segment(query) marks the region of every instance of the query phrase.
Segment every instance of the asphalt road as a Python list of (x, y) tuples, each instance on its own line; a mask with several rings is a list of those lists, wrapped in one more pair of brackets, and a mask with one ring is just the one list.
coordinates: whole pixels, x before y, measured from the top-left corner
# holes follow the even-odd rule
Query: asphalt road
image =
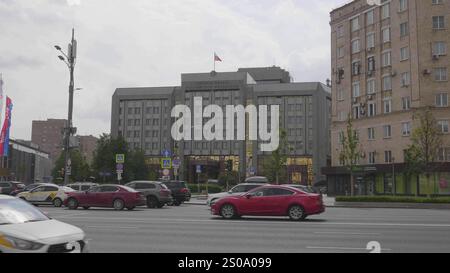
[(170, 253), (174, 252), (189, 253), (259, 253), (272, 252), (276, 253), (329, 252), (369, 252), (366, 248), (370, 241), (380, 242), (382, 252), (390, 253), (407, 252), (419, 253), (436, 252), (450, 253), (450, 210), (379, 209), (328, 208), (326, 213), (311, 217), (303, 222), (292, 222), (285, 218), (261, 218), (247, 217), (237, 220), (227, 221), (217, 217), (211, 216), (206, 206), (192, 205), (184, 205), (180, 207), (166, 207), (162, 209), (138, 209), (134, 211), (116, 211), (108, 209), (96, 209), (71, 211), (63, 208), (42, 207), (42, 209), (55, 219), (78, 226), (85, 231), (89, 240), (91, 252), (121, 252)]

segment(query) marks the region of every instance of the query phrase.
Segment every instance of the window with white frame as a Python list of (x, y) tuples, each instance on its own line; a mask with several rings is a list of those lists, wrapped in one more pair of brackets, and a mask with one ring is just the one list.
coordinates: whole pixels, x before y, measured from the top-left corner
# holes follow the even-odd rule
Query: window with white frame
[(390, 138), (391, 136), (391, 125), (385, 125), (384, 127), (383, 125), (384, 137), (385, 138)]
[(388, 76), (384, 76), (383, 79), (383, 91), (387, 91), (392, 90), (392, 78), (389, 74)]
[(375, 128), (368, 128), (368, 140), (375, 140)]
[(372, 56), (368, 58), (368, 72), (372, 72), (375, 71), (375, 58), (376, 57)]
[(408, 8), (408, 0), (399, 0), (399, 12), (402, 12), (407, 10)]
[(442, 67), (440, 68), (435, 68), (434, 71), (434, 75), (435, 81), (447, 81), (448, 77), (448, 72), (447, 68)]
[(369, 152), (368, 159), (368, 163), (371, 164), (375, 164), (376, 162), (376, 152)]
[(375, 79), (369, 79), (367, 82), (367, 94), (371, 95), (376, 93), (376, 83)]
[(391, 64), (391, 51), (387, 51), (382, 53), (382, 66), (384, 67), (391, 66), (392, 62)]
[(360, 40), (358, 39), (354, 40), (352, 42), (352, 53), (359, 53), (360, 51)]
[(445, 29), (445, 17), (443, 16), (433, 16), (432, 20), (433, 22), (433, 29), (439, 30), (440, 29)]
[(343, 111), (339, 111), (338, 114), (338, 121), (342, 122), (345, 121), (346, 121), (347, 117), (347, 113)]
[(443, 4), (443, 0), (432, 0), (432, 4), (434, 5)]
[(407, 97), (403, 97), (402, 100), (402, 109), (405, 110), (409, 110), (411, 106), (411, 101), (409, 96)]
[(361, 116), (361, 107), (360, 105), (357, 105), (353, 106), (353, 118), (355, 119), (359, 119)]
[(446, 43), (442, 41), (438, 41), (433, 43), (433, 55), (438, 56), (442, 56), (446, 55), (446, 51), (447, 51), (446, 47)]
[(401, 87), (406, 87), (410, 85), (410, 73), (408, 72), (403, 72), (405, 73), (401, 73)]
[(440, 93), (436, 95), (436, 104), (435, 102), (436, 107), (448, 107), (448, 93)]
[(441, 132), (445, 134), (448, 134), (449, 132), (449, 121), (447, 120), (442, 120), (438, 121), (438, 128), (440, 128)]
[(392, 163), (392, 151), (385, 151), (385, 163)]
[(382, 29), (382, 39), (383, 43), (385, 43), (390, 42), (391, 38), (390, 27), (389, 27)]
[(352, 75), (355, 76), (359, 75), (361, 71), (361, 65), (360, 61), (354, 61), (352, 64)]
[(337, 91), (337, 100), (339, 101), (343, 101), (344, 99), (344, 90), (342, 88), (338, 88)]
[(353, 94), (353, 98), (357, 98), (360, 97), (360, 82), (354, 82), (352, 85)]
[(409, 33), (409, 29), (408, 22), (403, 22), (405, 23), (401, 23), (400, 26), (400, 36), (403, 37), (408, 35)]
[(402, 125), (402, 136), (410, 136), (411, 132), (411, 123), (409, 122), (403, 122)]
[(344, 36), (344, 28), (341, 24), (340, 26), (338, 26), (336, 30), (337, 36), (337, 38), (340, 38)]
[(400, 49), (400, 61), (404, 61), (409, 59), (409, 47), (404, 47)]
[(391, 98), (387, 98), (383, 100), (383, 106), (384, 112), (385, 114), (393, 112), (392, 111), (392, 100)]
[(337, 52), (337, 57), (340, 58), (344, 57), (344, 51), (345, 53), (344, 48), (343, 46), (340, 47), (338, 47)]

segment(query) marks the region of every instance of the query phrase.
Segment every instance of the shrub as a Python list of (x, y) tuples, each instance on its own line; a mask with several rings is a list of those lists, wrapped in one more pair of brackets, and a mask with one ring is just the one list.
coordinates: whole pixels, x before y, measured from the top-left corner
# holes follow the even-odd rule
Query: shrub
[(438, 197), (434, 198), (418, 197), (391, 196), (356, 196), (352, 197), (348, 196), (336, 196), (336, 202), (378, 202), (401, 203), (420, 203), (424, 204), (428, 203), (435, 204), (443, 204), (450, 203), (450, 197)]
[[(208, 191), (210, 194), (213, 193), (219, 193), (224, 191), (222, 187), (218, 185), (209, 184), (208, 187)], [(196, 184), (188, 184), (188, 188), (190, 189), (191, 193), (199, 193), (198, 190), (198, 185)], [(206, 184), (200, 184), (200, 193), (202, 192), (206, 192)]]

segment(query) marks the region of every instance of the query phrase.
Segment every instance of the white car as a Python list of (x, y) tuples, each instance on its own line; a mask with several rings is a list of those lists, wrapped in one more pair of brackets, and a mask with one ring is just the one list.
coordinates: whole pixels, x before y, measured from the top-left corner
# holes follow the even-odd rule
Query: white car
[(43, 184), (36, 187), (28, 192), (23, 192), (18, 194), (17, 197), (35, 205), (53, 205), (56, 207), (61, 207), (68, 196), (67, 193), (76, 191), (74, 189), (67, 187), (63, 186), (59, 186), (52, 184)]
[(38, 209), (31, 205), (21, 199), (4, 195), (0, 195), (0, 253), (84, 253), (88, 252), (88, 244), (85, 237), (85, 233), (79, 228), (50, 218)]
[(234, 196), (239, 195), (243, 193), (245, 193), (253, 189), (264, 185), (265, 184), (257, 183), (242, 183), (244, 184), (239, 184), (234, 187), (229, 191), (215, 194), (209, 194), (206, 203), (208, 206), (212, 206), (215, 202), (221, 198), (229, 196)]

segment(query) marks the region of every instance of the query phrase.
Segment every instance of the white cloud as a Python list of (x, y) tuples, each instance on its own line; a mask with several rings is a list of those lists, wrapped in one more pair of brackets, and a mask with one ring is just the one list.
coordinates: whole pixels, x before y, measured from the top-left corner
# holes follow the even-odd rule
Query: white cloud
[(31, 138), (31, 121), (35, 119), (66, 118), (68, 94), (68, 70), (58, 59), (53, 45), (58, 44), (65, 48), (70, 39), (71, 29), (75, 25), (79, 47), (76, 71), (76, 86), (84, 89), (75, 94), (74, 123), (81, 134), (98, 134), (109, 131), (109, 125), (112, 92), (118, 87), (131, 86), (171, 86), (180, 84), (180, 73), (212, 71), (214, 50), (225, 62), (217, 64), (217, 71), (234, 71), (241, 67), (278, 65), (290, 70), (296, 81), (325, 81), (330, 71), (329, 11), (346, 0), (322, 0), (318, 1), (294, 0), (275, 1), (267, 0), (135, 0), (131, 1), (115, 0), (93, 0), (87, 1), (65, 0), (2, 0), (0, 4), (0, 32), (2, 36), (0, 47), (0, 70), (3, 74), (6, 93), (14, 99), (14, 105), (12, 136), (16, 138)]

